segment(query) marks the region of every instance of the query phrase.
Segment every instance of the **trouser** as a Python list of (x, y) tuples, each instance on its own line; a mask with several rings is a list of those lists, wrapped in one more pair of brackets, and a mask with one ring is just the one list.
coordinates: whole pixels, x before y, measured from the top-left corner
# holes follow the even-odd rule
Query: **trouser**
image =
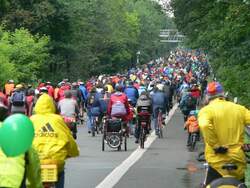
[(63, 171), (59, 173), (58, 177), (58, 181), (56, 183), (56, 188), (64, 188), (65, 176), (65, 172), (63, 169)]

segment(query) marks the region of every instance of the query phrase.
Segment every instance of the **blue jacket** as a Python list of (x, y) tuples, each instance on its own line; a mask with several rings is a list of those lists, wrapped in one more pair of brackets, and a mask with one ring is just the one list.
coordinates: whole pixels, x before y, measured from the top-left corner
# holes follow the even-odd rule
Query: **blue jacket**
[(80, 85), (79, 88), (80, 89), (83, 101), (86, 101), (88, 96), (88, 92), (85, 86), (84, 85)]
[(92, 104), (88, 104), (89, 99), (91, 95), (91, 93), (90, 93), (87, 98), (87, 103), (88, 115), (97, 116), (99, 116), (101, 112), (101, 107), (100, 100), (101, 94), (99, 93), (95, 93), (94, 96), (94, 102)]
[(129, 100), (130, 99), (133, 105), (134, 104), (135, 105), (139, 96), (138, 90), (133, 86), (128, 86), (125, 90), (124, 92), (127, 96)]
[(157, 91), (153, 93), (151, 97), (152, 98), (152, 102), (153, 110), (155, 110), (157, 108), (162, 108), (165, 113), (167, 109), (168, 110), (169, 110), (168, 107), (168, 99), (164, 92)]

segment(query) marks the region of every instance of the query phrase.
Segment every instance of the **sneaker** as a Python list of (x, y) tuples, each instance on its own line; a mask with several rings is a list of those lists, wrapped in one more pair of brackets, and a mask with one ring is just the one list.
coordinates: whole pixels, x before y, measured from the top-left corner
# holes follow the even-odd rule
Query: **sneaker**
[(139, 143), (139, 139), (136, 139), (135, 142), (137, 145)]
[(88, 134), (92, 133), (90, 132), (92, 131), (88, 131)]

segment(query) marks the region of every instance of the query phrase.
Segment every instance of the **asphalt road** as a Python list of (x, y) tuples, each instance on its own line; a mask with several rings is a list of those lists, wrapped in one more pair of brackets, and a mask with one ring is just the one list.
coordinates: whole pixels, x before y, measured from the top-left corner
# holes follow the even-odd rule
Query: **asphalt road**
[[(177, 110), (164, 130), (164, 139), (156, 139), (143, 155), (122, 177), (115, 186), (117, 188), (179, 188), (198, 188), (204, 176), (204, 169), (202, 164), (196, 161), (197, 151), (193, 152), (189, 152), (186, 147), (186, 134), (183, 129), (183, 117), (179, 111)], [(87, 129), (84, 127), (79, 127), (78, 140), (77, 140), (81, 153), (79, 157), (67, 160), (65, 187), (68, 188), (94, 188), (118, 166), (131, 155), (132, 152), (138, 148), (132, 137), (128, 139), (128, 151), (118, 151), (106, 148), (108, 149), (102, 153), (101, 148), (101, 135), (93, 137), (87, 133)], [(198, 149), (201, 148), (202, 143), (198, 143)]]

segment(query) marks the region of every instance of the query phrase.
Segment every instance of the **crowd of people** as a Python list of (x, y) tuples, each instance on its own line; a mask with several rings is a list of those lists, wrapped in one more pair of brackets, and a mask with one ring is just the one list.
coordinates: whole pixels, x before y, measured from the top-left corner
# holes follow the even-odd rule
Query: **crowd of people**
[[(85, 116), (88, 133), (92, 133), (96, 130), (93, 124), (95, 117), (100, 123), (103, 117), (121, 117), (127, 130), (127, 135), (132, 132), (135, 137), (135, 143), (138, 143), (140, 128), (137, 123), (135, 126), (127, 126), (135, 116), (140, 120), (140, 116), (146, 116), (141, 107), (147, 107), (147, 114), (149, 121), (153, 123), (147, 127), (148, 134), (152, 128), (157, 136), (159, 133), (157, 122), (158, 114), (161, 108), (163, 114), (167, 116), (174, 104), (178, 103), (181, 110), (184, 116), (185, 128), (190, 132), (195, 126), (195, 131), (199, 131), (200, 126), (206, 145), (206, 159), (211, 167), (208, 183), (219, 176), (222, 172), (219, 165), (221, 160), (226, 161), (236, 160), (238, 165), (242, 165), (238, 173), (238, 178), (242, 179), (245, 162), (243, 161), (244, 155), (243, 151), (239, 151), (240, 144), (243, 144), (243, 133), (245, 124), (250, 123), (250, 118), (249, 111), (243, 107), (224, 100), (223, 95), (223, 90), (220, 84), (216, 82), (207, 83), (207, 79), (210, 73), (208, 62), (205, 54), (199, 51), (193, 51), (177, 50), (169, 54), (168, 58), (160, 58), (140, 67), (130, 69), (125, 72), (114, 75), (103, 75), (95, 76), (84, 82), (80, 79), (75, 82), (71, 82), (67, 79), (63, 79), (59, 84), (55, 85), (48, 81), (39, 81), (36, 87), (33, 85), (20, 83), (16, 84), (13, 80), (9, 80), (0, 91), (0, 120), (3, 121), (7, 116), (17, 113), (21, 113), (29, 116), (34, 125), (35, 131), (35, 137), (32, 148), (32, 152), (38, 154), (41, 163), (47, 160), (53, 160), (57, 161), (59, 176), (56, 187), (60, 188), (64, 186), (64, 166), (66, 158), (79, 156), (79, 151), (77, 145), (65, 123), (65, 117), (72, 118), (82, 123)], [(13, 187), (25, 187), (25, 181), (21, 178), (17, 179), (12, 176), (6, 177), (5, 184), (0, 181), (0, 187)], [(193, 113), (202, 102), (205, 98), (208, 106), (201, 110), (198, 116)], [(31, 187), (41, 187), (39, 178), (35, 176), (36, 180), (29, 178)], [(227, 148), (226, 155), (223, 157), (214, 152), (223, 148)], [(24, 169), (26, 158), (22, 156), (23, 160), (15, 161)], [(190, 145), (190, 133), (186, 144)], [(16, 175), (24, 171), (20, 169), (16, 171)], [(12, 163), (12, 169), (19, 169), (13, 165), (16, 165)], [(0, 153), (0, 159), (4, 157), (4, 155)], [(5, 163), (13, 159), (5, 159)], [(29, 161), (40, 161), (32, 159)], [(35, 166), (41, 164), (36, 162)], [(0, 170), (2, 164), (0, 160)], [(27, 177), (23, 175), (24, 179)]]

